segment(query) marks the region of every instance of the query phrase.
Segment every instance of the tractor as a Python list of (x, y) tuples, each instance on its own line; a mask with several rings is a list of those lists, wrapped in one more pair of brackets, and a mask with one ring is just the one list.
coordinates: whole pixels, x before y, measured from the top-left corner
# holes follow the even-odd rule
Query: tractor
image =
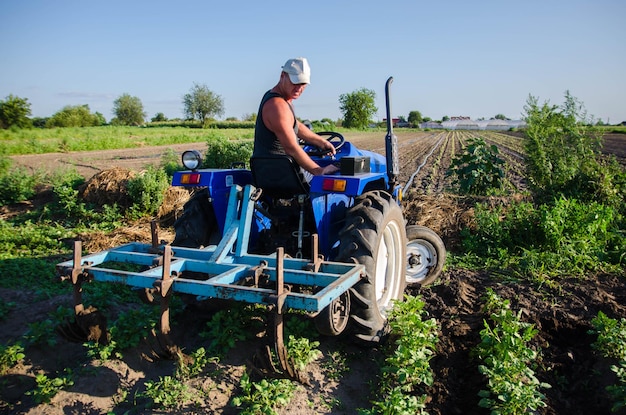
[[(406, 224), (402, 209), (402, 189), (399, 183), (398, 142), (393, 132), (390, 103), (391, 76), (385, 85), (387, 119), (386, 156), (360, 149), (335, 132), (320, 132), (336, 147), (335, 157), (324, 154), (320, 149), (303, 144), (305, 150), (322, 168), (332, 162), (339, 167), (338, 173), (314, 177), (307, 183), (298, 167), (289, 156), (251, 157), (249, 169), (239, 165), (229, 169), (202, 169), (202, 155), (197, 151), (185, 151), (181, 157), (185, 170), (174, 173), (171, 185), (193, 188), (193, 194), (175, 223), (175, 240), (170, 244), (159, 243), (154, 226), (152, 244), (133, 243), (82, 257), (80, 242), (76, 242), (73, 259), (57, 265), (58, 273), (73, 284), (77, 327), (90, 331), (79, 319), (85, 312), (81, 297), (81, 283), (94, 280), (122, 283), (141, 291), (148, 298), (161, 304), (160, 332), (167, 349), (171, 349), (167, 336), (169, 329), (169, 299), (172, 293), (187, 295), (203, 301), (234, 301), (268, 305), (274, 312), (274, 344), (280, 363), (278, 370), (296, 378), (282, 340), (282, 317), (285, 309), (301, 310), (313, 318), (317, 331), (326, 336), (347, 335), (362, 344), (379, 343), (387, 333), (387, 313), (394, 301), (402, 299), (406, 285), (425, 285), (433, 282), (442, 270), (446, 254), (445, 246), (439, 236), (429, 228)], [(136, 264), (139, 269), (130, 271), (108, 266), (116, 262)]]

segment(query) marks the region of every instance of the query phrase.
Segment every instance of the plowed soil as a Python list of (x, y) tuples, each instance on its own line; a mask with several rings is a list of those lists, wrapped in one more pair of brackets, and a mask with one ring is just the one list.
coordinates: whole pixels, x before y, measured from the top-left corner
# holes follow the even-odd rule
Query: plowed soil
[[(590, 275), (584, 279), (564, 279), (556, 288), (528, 286), (506, 279), (506, 269), (497, 273), (477, 272), (456, 269), (444, 271), (439, 282), (428, 287), (407, 289), (409, 293), (423, 296), (429, 315), (438, 321), (440, 328), (436, 355), (431, 361), (435, 383), (424, 392), (428, 394), (427, 412), (431, 414), (489, 414), (488, 410), (478, 407), (479, 391), (486, 388), (485, 379), (479, 372), (471, 351), (479, 342), (484, 318), (481, 299), (489, 287), (511, 302), (511, 307), (539, 331), (531, 345), (542, 352), (535, 371), (540, 380), (553, 386), (544, 390), (547, 406), (537, 412), (552, 415), (610, 414), (611, 403), (605, 388), (617, 380), (610, 367), (615, 362), (599, 357), (592, 348), (591, 321), (600, 310), (612, 318), (626, 318), (626, 275)], [(173, 361), (149, 362), (141, 356), (149, 350), (145, 345), (126, 351), (123, 358), (100, 362), (89, 359), (82, 345), (65, 341), (59, 337), (52, 347), (28, 347), (25, 361), (0, 378), (0, 414), (121, 414), (178, 413), (235, 414), (240, 412), (230, 404), (231, 397), (240, 395), (239, 381), (255, 350), (261, 346), (260, 340), (241, 342), (219, 362), (211, 364), (201, 375), (187, 382), (197, 398), (196, 403), (173, 410), (146, 409), (148, 401), (135, 394), (145, 389), (146, 382), (174, 374)], [(458, 247), (459, 231), (471, 222), (473, 204), (446, 191), (450, 184), (445, 174), (453, 156), (474, 132), (424, 132), (398, 131), (401, 174), (399, 179), (405, 186), (405, 215), (409, 223), (429, 226), (441, 235), (449, 252)], [(306, 369), (309, 385), (301, 385), (288, 406), (277, 411), (281, 414), (356, 414), (358, 408), (369, 408), (376, 395), (378, 364), (383, 358), (384, 347), (362, 348), (345, 339), (319, 337), (322, 356)], [(14, 159), (22, 165), (52, 171), (60, 166), (72, 166), (88, 179), (99, 171), (116, 166), (138, 170), (149, 164), (157, 164), (166, 148), (143, 148), (127, 151), (21, 156)], [(72, 306), (71, 293), (46, 299), (40, 293), (1, 289), (0, 300), (14, 304), (7, 316), (0, 321), (0, 344), (14, 343), (26, 332), (30, 323), (42, 321), (60, 306)], [(187, 351), (195, 350), (210, 341), (199, 336), (212, 312), (189, 307), (173, 319), (173, 340)], [(525, 189), (520, 142), (516, 137), (490, 132), (483, 135), (498, 146), (507, 163), (507, 176), (515, 189)], [(71, 368), (74, 385), (58, 393), (49, 404), (39, 404), (26, 392), (35, 388), (35, 375), (42, 373), (52, 377), (62, 375), (65, 368)], [(623, 135), (605, 136), (605, 151), (626, 165), (626, 140)], [(384, 153), (384, 143), (381, 134), (363, 134), (352, 140), (360, 147)], [(144, 233), (126, 233), (124, 239), (150, 241), (147, 229)], [(201, 147), (194, 144), (174, 146), (176, 150)], [(124, 241), (108, 235), (111, 245), (118, 245)], [(30, 209), (33, 205), (26, 205), (14, 209)], [(502, 198), (490, 203), (507, 203)], [(164, 237), (171, 241), (172, 235), (166, 232)]]

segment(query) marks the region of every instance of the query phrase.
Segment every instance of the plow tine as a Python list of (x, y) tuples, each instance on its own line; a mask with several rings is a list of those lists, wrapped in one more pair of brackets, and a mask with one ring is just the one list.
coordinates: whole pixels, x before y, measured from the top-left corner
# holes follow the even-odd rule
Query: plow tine
[(280, 246), (277, 250), (276, 272), (277, 284), (275, 298), (275, 306), (273, 312), (273, 344), (278, 364), (278, 368), (275, 362), (274, 356), (269, 345), (255, 355), (253, 366), (253, 371), (265, 377), (282, 378), (292, 379), (304, 384), (308, 383), (307, 379), (295, 368), (288, 354), (284, 341), (283, 307), (287, 292), (284, 285), (284, 249)]
[(73, 261), (72, 268), (61, 275), (61, 280), (69, 280), (73, 288), (74, 312), (75, 313), (73, 322), (66, 319), (65, 324), (60, 324), (55, 328), (55, 332), (69, 341), (74, 342), (78, 342), (95, 341), (102, 344), (107, 344), (108, 342), (106, 317), (94, 307), (85, 308), (82, 301), (82, 283), (91, 281), (90, 275), (83, 267), (92, 265), (86, 261), (83, 265), (82, 256), (82, 242), (79, 240), (75, 240), (73, 250)]
[(159, 360), (172, 360), (182, 353), (181, 349), (172, 342), (168, 335), (164, 334), (153, 329), (145, 340), (148, 346), (149, 352), (147, 353), (142, 353), (142, 357), (151, 362)]
[(160, 319), (160, 331), (151, 330), (151, 334), (147, 339), (148, 345), (151, 349), (150, 356), (144, 354), (144, 357), (151, 361), (158, 360), (172, 360), (182, 353), (181, 349), (173, 343), (169, 336), (170, 330), (170, 311), (169, 304), (172, 292), (171, 288), (176, 276), (170, 273), (170, 269), (172, 253), (171, 246), (168, 245), (164, 247), (163, 258), (163, 269), (161, 279), (154, 283), (154, 293), (157, 294), (160, 301), (160, 308), (161, 312)]

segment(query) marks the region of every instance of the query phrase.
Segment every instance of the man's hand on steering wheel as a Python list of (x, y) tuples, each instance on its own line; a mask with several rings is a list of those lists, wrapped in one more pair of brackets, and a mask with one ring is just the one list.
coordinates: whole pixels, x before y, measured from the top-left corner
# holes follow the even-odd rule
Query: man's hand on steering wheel
[(345, 142), (345, 138), (340, 134), (336, 132), (328, 131), (330, 132), (320, 132), (316, 134), (323, 136), (328, 136), (324, 144), (324, 148), (313, 146), (309, 147), (305, 146), (306, 153), (310, 156), (316, 156), (335, 155), (338, 150), (343, 146)]

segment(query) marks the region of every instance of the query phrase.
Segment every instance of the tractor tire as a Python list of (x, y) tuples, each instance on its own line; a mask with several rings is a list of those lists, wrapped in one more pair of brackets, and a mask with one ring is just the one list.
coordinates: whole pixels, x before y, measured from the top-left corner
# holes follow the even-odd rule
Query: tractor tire
[(395, 301), (402, 300), (405, 287), (406, 231), (402, 210), (390, 194), (384, 191), (370, 191), (358, 197), (347, 213), (345, 226), (339, 233), (339, 250), (336, 260), (343, 262), (355, 262), (365, 266), (366, 277), (350, 289), (351, 299), (350, 330), (357, 340), (369, 343), (381, 341), (388, 332), (387, 313)]
[(205, 189), (194, 194), (190, 200), (186, 202), (183, 208), (183, 214), (174, 222), (175, 234), (175, 238), (171, 245), (180, 247), (199, 248), (209, 245), (213, 234), (217, 229), (217, 223), (213, 207), (209, 197), (208, 190)]
[(406, 232), (408, 240), (406, 253), (407, 257), (406, 282), (408, 286), (425, 286), (434, 282), (440, 275), (446, 260), (446, 249), (444, 244), (440, 237), (432, 230), (426, 227), (415, 225), (411, 225), (406, 228)]

